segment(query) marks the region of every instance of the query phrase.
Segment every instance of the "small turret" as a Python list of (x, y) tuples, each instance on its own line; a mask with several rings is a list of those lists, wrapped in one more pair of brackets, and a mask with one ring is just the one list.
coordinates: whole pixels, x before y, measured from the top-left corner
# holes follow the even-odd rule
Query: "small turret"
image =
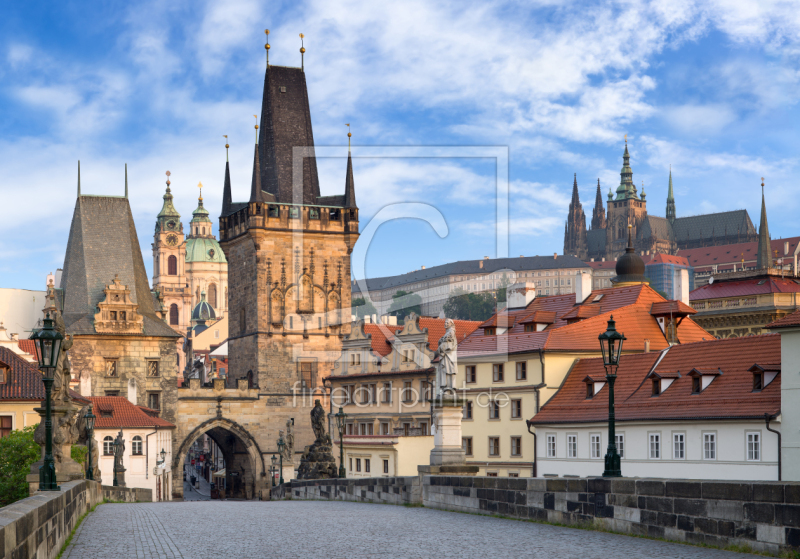
[(759, 227), (758, 238), (757, 269), (771, 268), (773, 266), (769, 232), (768, 227), (764, 193), (764, 180), (762, 176), (762, 199), (760, 223)]
[(671, 171), (671, 165), (670, 168), (668, 190), (667, 203), (666, 214), (666, 218), (672, 225), (676, 218), (676, 213), (674, 197), (673, 188), (672, 176)]

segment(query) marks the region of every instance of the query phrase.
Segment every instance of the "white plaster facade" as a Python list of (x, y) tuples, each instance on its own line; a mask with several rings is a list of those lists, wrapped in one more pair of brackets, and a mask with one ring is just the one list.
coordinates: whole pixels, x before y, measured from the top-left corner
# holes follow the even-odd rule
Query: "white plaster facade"
[(772, 330), (781, 334), (781, 418), (786, 427), (783, 432), (781, 452), (782, 456), (782, 476), (784, 481), (800, 481), (800, 406), (797, 405), (800, 400), (800, 326)]
[[(162, 500), (171, 500), (171, 486), (173, 473), (171, 469), (172, 457), (172, 429), (156, 429), (148, 427), (145, 428), (122, 428), (125, 450), (123, 457), (123, 466), (127, 469), (124, 475), (126, 487), (131, 487), (152, 489), (153, 501)], [(105, 452), (109, 450), (105, 444), (107, 436), (114, 440), (120, 429), (106, 428), (94, 430), (94, 444), (98, 444), (99, 454), (99, 465), (102, 475), (102, 485), (113, 486), (113, 467), (114, 461), (113, 446), (109, 455)], [(159, 465), (161, 449), (166, 450), (166, 461)]]

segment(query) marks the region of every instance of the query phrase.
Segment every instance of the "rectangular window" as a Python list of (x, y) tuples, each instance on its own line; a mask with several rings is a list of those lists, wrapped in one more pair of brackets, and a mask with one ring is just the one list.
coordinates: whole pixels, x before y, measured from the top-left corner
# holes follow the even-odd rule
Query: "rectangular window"
[(473, 456), (473, 446), (472, 437), (462, 437), (462, 448), (467, 456)]
[(747, 434), (747, 461), (760, 461), (760, 433), (752, 432)]
[(556, 434), (547, 434), (546, 439), (546, 453), (548, 458), (556, 458)]
[(701, 392), (701, 378), (702, 377), (696, 376), (692, 378), (692, 392), (693, 394), (697, 394)]
[(361, 460), (360, 458), (356, 458), (356, 472), (361, 472)]
[(615, 434), (615, 442), (617, 449), (618, 454), (620, 458), (624, 458), (624, 434)]
[(367, 385), (369, 397), (369, 402), (375, 404), (373, 403), (377, 403), (377, 384), (371, 384)]
[(154, 392), (152, 393), (148, 393), (148, 400), (147, 398), (148, 405), (147, 407), (154, 410), (160, 410), (160, 393)]
[(314, 370), (314, 362), (300, 362), (300, 371), (301, 389), (304, 391), (311, 391), (315, 385)]
[(473, 405), (472, 401), (467, 401), (465, 404), (463, 411), (463, 419), (473, 419)]
[(590, 437), (590, 444), (591, 458), (596, 459), (601, 458), (601, 435), (597, 434), (592, 434)]
[(660, 434), (656, 433), (650, 433), (649, 436), (649, 459), (660, 459)]
[(117, 377), (117, 359), (105, 359), (106, 376), (111, 377)]
[(433, 393), (433, 389), (432, 391), (433, 386), (431, 382), (421, 381), (420, 385), (421, 387), (421, 391), (423, 395), (423, 399), (427, 401), (432, 399)]
[(119, 391), (117, 390), (106, 390), (105, 392), (105, 396), (110, 397), (115, 397), (119, 396)]
[(348, 423), (347, 426), (347, 435), (353, 435), (354, 433), (354, 424), (352, 423)]
[(521, 456), (521, 437), (511, 437), (511, 456)]
[(351, 366), (353, 366), (360, 365), (361, 361), (361, 357), (360, 353), (351, 353)]
[(382, 402), (385, 403), (390, 404), (392, 400), (391, 397), (392, 390), (392, 386), (390, 382), (386, 382), (388, 383), (383, 383), (382, 396)]
[(411, 424), (409, 423), (403, 423), (403, 432), (404, 436), (409, 436), (410, 432)]
[(472, 365), (468, 365), (465, 367), (466, 379), (466, 383), (477, 383), (476, 366)]
[(420, 422), (420, 427), (421, 435), (423, 436), (427, 436), (429, 435), (428, 428), (428, 423), (426, 422)]
[(370, 459), (365, 459), (365, 472), (368, 473), (370, 472)]
[(344, 386), (343, 404), (345, 405), (353, 403), (354, 391), (355, 388), (353, 384)]
[(757, 373), (753, 375), (753, 391), (758, 391), (762, 390), (763, 386), (763, 374), (759, 373)]
[(567, 458), (577, 458), (577, 435), (567, 435)]
[(13, 420), (12, 416), (0, 416), (0, 438), (6, 437), (11, 433)]
[(384, 459), (383, 462), (383, 472), (384, 474), (388, 474), (389, 472), (389, 461), (388, 459)]
[(143, 455), (142, 448), (142, 439), (139, 435), (132, 438), (132, 455)]
[(147, 361), (147, 369), (149, 377), (159, 377), (159, 361), (153, 360)]
[(517, 478), (519, 477), (519, 473), (517, 472), (509, 472), (508, 475), (509, 478)]
[(592, 399), (594, 395), (594, 383), (592, 382), (587, 382), (586, 385), (586, 399)]
[(500, 411), (500, 403), (497, 401), (489, 401), (489, 419), (499, 419)]
[(409, 403), (413, 402), (413, 398), (412, 381), (404, 381), (403, 386), (403, 400), (405, 403)]
[(652, 378), (652, 396), (656, 396), (660, 395), (661, 391), (660, 379), (656, 378)]
[(678, 460), (685, 460), (685, 433), (673, 433), (673, 459)]
[(527, 380), (527, 365), (526, 361), (516, 362), (516, 380)]
[(489, 437), (489, 456), (500, 456), (500, 445), (499, 441), (500, 441), (499, 437)]
[(493, 364), (493, 382), (503, 382), (503, 373), (504, 373), (503, 369), (504, 365), (502, 364)]
[(703, 433), (703, 454), (704, 460), (716, 460), (716, 433)]
[(383, 422), (379, 425), (381, 425), (381, 435), (389, 435), (389, 423), (387, 422)]
[(515, 400), (511, 400), (511, 417), (517, 419), (521, 418), (522, 416), (521, 403), (521, 399), (517, 399)]

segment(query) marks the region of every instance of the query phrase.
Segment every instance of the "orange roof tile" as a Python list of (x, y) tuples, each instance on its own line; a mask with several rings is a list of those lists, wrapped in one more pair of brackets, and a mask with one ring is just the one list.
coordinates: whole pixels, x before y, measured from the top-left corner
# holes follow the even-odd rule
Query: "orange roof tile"
[[(748, 370), (751, 362), (772, 362), (780, 356), (780, 336), (775, 334), (703, 342), (672, 346), (655, 368), (655, 372), (700, 371), (723, 371), (700, 394), (692, 394), (692, 380), (688, 374), (674, 380), (669, 387), (658, 396), (654, 396), (644, 382), (660, 356), (660, 352), (625, 355), (621, 358), (615, 386), (616, 421), (627, 421), (661, 419), (763, 418), (765, 413), (772, 415), (780, 412), (780, 374), (760, 392), (753, 392), (752, 373)], [(608, 391), (605, 387), (592, 398), (587, 400), (583, 378), (605, 375), (602, 358), (581, 359), (572, 369), (558, 391), (541, 409), (531, 421), (536, 425), (580, 423), (608, 421)]]
[[(420, 317), (419, 322), (420, 328), (428, 328), (428, 344), (431, 349), (437, 349), (439, 341), (445, 332), (445, 319), (424, 317)], [(454, 320), (457, 341), (460, 342), (477, 330), (480, 326), (480, 321)]]
[(691, 307), (678, 300), (669, 300), (671, 301), (654, 302), (651, 307), (650, 314), (657, 316), (664, 316), (668, 315), (679, 316), (684, 316), (698, 313), (697, 311)]
[(520, 324), (529, 324), (533, 323), (544, 324), (551, 324), (555, 323), (557, 317), (555, 311), (536, 310), (520, 320)]
[(764, 277), (729, 281), (721, 281), (705, 285), (694, 290), (690, 294), (690, 301), (729, 297), (746, 296), (769, 293), (800, 293), (800, 281), (792, 278), (783, 278), (772, 276), (768, 277)]
[[(164, 428), (175, 428), (174, 424), (158, 417), (153, 417), (123, 397), (113, 396), (106, 396), (102, 397), (86, 397), (94, 406), (94, 412), (97, 417), (95, 425), (95, 429), (115, 428), (155, 427)], [(105, 414), (111, 414), (110, 418)]]
[(770, 329), (775, 329), (793, 327), (800, 327), (800, 309), (795, 311), (795, 312), (785, 316), (780, 319), (775, 321), (768, 324), (765, 328)]
[(364, 330), (365, 334), (371, 335), (371, 343), (372, 351), (382, 356), (386, 356), (391, 352), (392, 348), (388, 340), (393, 337), (395, 333), (403, 329), (403, 327), (398, 325), (370, 324), (364, 324)]
[(659, 253), (652, 258), (648, 264), (653, 264), (666, 263), (686, 266), (690, 266), (687, 258), (680, 256), (676, 256)]

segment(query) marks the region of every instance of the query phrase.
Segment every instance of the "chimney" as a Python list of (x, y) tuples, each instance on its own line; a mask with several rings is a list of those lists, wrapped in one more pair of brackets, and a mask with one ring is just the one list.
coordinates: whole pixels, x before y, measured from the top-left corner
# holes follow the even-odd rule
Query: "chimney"
[(557, 253), (554, 253), (554, 260), (557, 259)]
[(422, 264), (421, 269), (424, 270), (425, 268), (424, 264), (423, 266)]
[(606, 258), (605, 260), (605, 257), (602, 257), (601, 262), (605, 262)]
[(581, 304), (588, 298), (591, 293), (592, 289), (591, 285), (592, 281), (591, 275), (587, 272), (583, 271), (578, 271), (575, 281), (576, 304)]
[(650, 351), (650, 341), (649, 339), (645, 339), (644, 342), (644, 353), (649, 353)]
[(671, 297), (680, 300), (683, 304), (689, 305), (689, 271), (685, 268), (680, 268), (675, 270), (674, 283), (674, 292)]
[(789, 246), (790, 246), (788, 241), (785, 241), (784, 244), (784, 254), (786, 257), (789, 253)]
[(507, 308), (524, 308), (534, 300), (536, 291), (534, 282), (518, 282), (507, 287)]
[(479, 268), (482, 269), (483, 269), (484, 265), (484, 263), (485, 262), (481, 261), (479, 263)]
[(595, 260), (596, 259), (592, 258), (591, 257), (590, 262), (594, 262)]

